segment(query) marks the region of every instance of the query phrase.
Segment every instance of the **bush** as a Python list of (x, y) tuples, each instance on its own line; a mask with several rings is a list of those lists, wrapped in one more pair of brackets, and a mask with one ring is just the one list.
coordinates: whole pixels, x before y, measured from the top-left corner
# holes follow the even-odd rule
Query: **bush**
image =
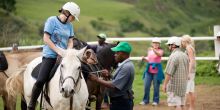
[(168, 20), (167, 22), (170, 28), (174, 29), (175, 28), (181, 25), (181, 23), (175, 20)]
[(120, 20), (119, 21), (120, 27), (123, 33), (124, 32), (129, 32), (138, 31), (139, 29), (139, 31), (143, 30), (144, 26), (144, 24), (137, 20), (132, 21), (129, 17), (125, 17), (127, 18), (124, 18)]
[(7, 11), (8, 12), (10, 12), (15, 11), (16, 7), (15, 8), (16, 0), (0, 0), (0, 8), (1, 8)]
[(171, 34), (169, 30), (170, 29), (164, 28), (162, 28), (158, 33), (160, 34), (157, 36), (171, 36)]
[(98, 18), (98, 20), (94, 20), (90, 21), (90, 23), (92, 26), (94, 28), (99, 31), (104, 31), (108, 30), (106, 22), (105, 24), (102, 18)]
[(218, 63), (215, 61), (197, 61), (196, 75), (199, 76), (219, 76), (217, 73), (216, 67), (214, 66)]

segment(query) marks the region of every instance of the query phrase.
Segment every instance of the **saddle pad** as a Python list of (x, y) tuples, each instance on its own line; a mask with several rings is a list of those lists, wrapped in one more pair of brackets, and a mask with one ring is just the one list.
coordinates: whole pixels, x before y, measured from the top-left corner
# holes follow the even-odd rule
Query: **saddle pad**
[[(41, 65), (41, 63), (39, 63), (33, 70), (31, 74), (32, 77), (36, 79), (38, 78), (39, 72)], [(60, 64), (55, 64), (50, 73), (49, 77), (48, 82), (51, 80), (55, 73), (59, 65)]]
[(32, 77), (36, 79), (38, 78), (39, 71), (41, 66), (41, 63), (39, 63), (33, 70), (31, 74)]

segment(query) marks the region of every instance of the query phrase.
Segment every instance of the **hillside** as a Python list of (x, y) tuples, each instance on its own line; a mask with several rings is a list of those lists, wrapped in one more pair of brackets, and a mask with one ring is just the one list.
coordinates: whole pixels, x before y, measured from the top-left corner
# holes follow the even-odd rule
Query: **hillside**
[[(80, 22), (74, 22), (76, 36), (81, 39), (87, 41), (91, 41), (96, 40), (96, 35), (100, 32), (105, 32), (111, 37), (135, 37), (158, 36), (166, 36), (188, 34), (195, 36), (204, 36), (213, 35), (213, 25), (220, 24), (220, 0), (195, 0), (191, 1), (185, 0), (74, 0), (79, 5), (81, 9)], [(19, 36), (21, 36), (19, 40), (20, 45), (27, 45), (42, 44), (42, 41), (38, 39), (42, 37), (42, 33), (43, 25), (46, 19), (50, 16), (59, 15), (58, 10), (67, 0), (17, 0), (16, 8), (16, 12), (10, 16), (6, 17), (6, 19), (0, 21), (2, 25), (5, 25), (5, 22), (19, 21), (26, 25), (21, 28), (15, 30), (20, 30)], [(213, 45), (211, 41), (211, 43), (198, 42), (197, 45), (202, 45), (206, 48), (203, 48), (207, 50), (213, 49)], [(0, 14), (1, 18), (5, 18), (4, 14)], [(134, 54), (143, 53), (143, 51), (139, 52), (134, 52)], [(14, 23), (10, 26), (16, 25), (20, 23)], [(13, 35), (11, 36), (17, 38), (17, 36)], [(138, 45), (134, 44), (134, 45), (139, 46), (143, 44)]]

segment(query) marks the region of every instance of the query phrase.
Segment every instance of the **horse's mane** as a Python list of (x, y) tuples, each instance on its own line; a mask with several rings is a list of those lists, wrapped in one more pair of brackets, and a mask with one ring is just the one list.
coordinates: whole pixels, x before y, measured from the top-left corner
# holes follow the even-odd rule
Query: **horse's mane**
[[(103, 47), (98, 53), (96, 53), (98, 61), (103, 68), (110, 69), (112, 68), (115, 69), (117, 65), (114, 58), (114, 53), (115, 52), (111, 51), (111, 48), (117, 45), (118, 43), (115, 44), (107, 43), (107, 46)], [(87, 43), (83, 41), (76, 38), (74, 38), (73, 41), (74, 43), (73, 48), (77, 49), (77, 50), (82, 48), (86, 46), (88, 46), (89, 47)]]
[(73, 38), (73, 48), (77, 49), (78, 50), (79, 50), (88, 45), (87, 43), (83, 41), (78, 39), (79, 38)]
[(102, 48), (97, 54), (97, 57), (100, 64), (105, 68), (111, 69), (112, 66), (114, 70), (115, 69), (117, 65), (114, 58), (114, 53), (111, 49), (111, 48), (116, 46), (116, 44), (107, 44), (107, 46)]

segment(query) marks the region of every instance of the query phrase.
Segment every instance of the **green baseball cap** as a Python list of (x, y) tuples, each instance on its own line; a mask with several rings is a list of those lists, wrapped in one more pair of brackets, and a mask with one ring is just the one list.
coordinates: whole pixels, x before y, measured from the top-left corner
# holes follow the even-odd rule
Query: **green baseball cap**
[(130, 53), (132, 49), (129, 43), (127, 42), (121, 42), (115, 47), (111, 48), (112, 51), (117, 52), (121, 51), (122, 52)]
[(105, 39), (107, 38), (107, 35), (104, 33), (99, 33), (101, 34), (97, 35), (98, 38)]

